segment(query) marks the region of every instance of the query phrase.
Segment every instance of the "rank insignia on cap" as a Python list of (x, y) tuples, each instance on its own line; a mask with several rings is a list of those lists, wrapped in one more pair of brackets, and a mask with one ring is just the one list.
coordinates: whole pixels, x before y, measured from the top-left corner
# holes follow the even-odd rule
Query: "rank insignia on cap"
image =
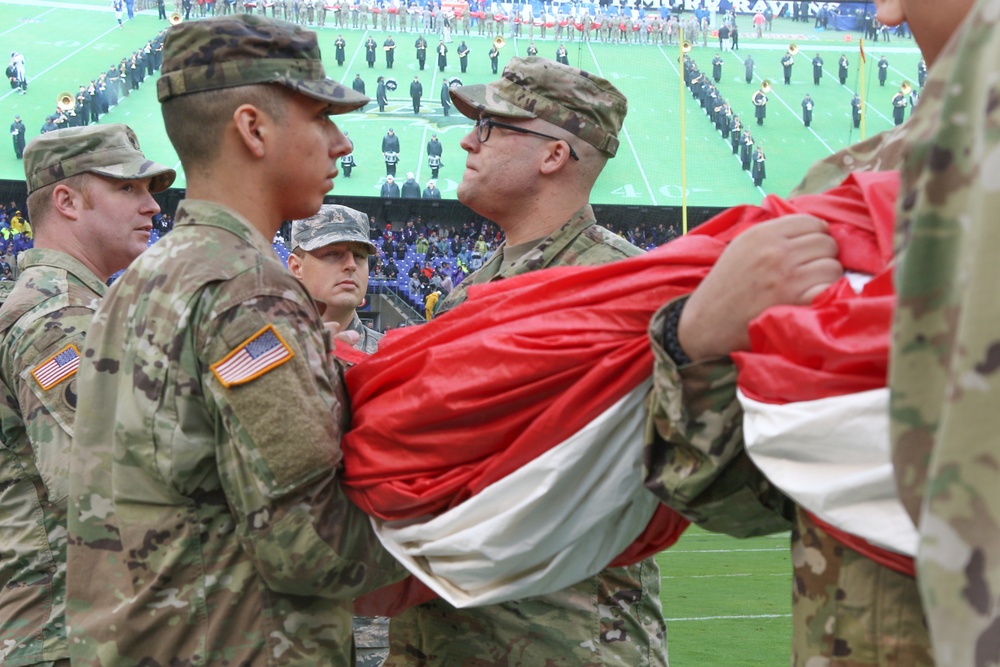
[(246, 383), (263, 375), (292, 358), (294, 354), (272, 325), (267, 325), (230, 352), (226, 357), (212, 365), (211, 369), (221, 384), (226, 388)]
[(68, 344), (58, 352), (33, 370), (32, 374), (43, 390), (47, 390), (56, 385), (65, 379), (74, 375), (79, 367), (80, 357), (77, 347), (72, 344)]

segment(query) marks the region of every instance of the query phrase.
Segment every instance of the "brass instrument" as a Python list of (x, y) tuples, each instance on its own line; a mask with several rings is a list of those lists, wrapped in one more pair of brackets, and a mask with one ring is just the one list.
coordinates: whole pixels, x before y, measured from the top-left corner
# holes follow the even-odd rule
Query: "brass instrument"
[(685, 53), (689, 53), (692, 49), (692, 44), (690, 41), (686, 40), (682, 43), (682, 52)]
[(791, 43), (788, 48), (788, 52), (792, 57), (796, 56), (799, 52), (799, 48), (795, 43)]
[(169, 15), (168, 20), (169, 25), (176, 25), (182, 22), (183, 16), (178, 12), (174, 12)]
[(900, 91), (904, 96), (908, 96), (912, 91), (912, 85), (908, 82), (904, 81), (900, 88)]
[(760, 91), (761, 90), (765, 95), (770, 93), (773, 89), (773, 87), (769, 80), (763, 80)]
[(493, 42), (493, 46), (498, 50), (502, 49), (506, 43), (502, 36), (498, 36)]
[(463, 85), (462, 81), (458, 77), (454, 77), (448, 80), (448, 87), (459, 87)]
[(62, 92), (57, 97), (57, 108), (61, 111), (66, 112), (75, 109), (75, 100), (70, 92)]

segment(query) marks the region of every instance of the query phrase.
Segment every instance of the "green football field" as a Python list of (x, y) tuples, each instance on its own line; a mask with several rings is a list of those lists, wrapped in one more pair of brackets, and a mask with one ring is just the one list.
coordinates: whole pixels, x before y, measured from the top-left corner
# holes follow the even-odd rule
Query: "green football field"
[[(812, 162), (861, 139), (850, 120), (850, 99), (861, 83), (857, 33), (817, 32), (809, 25), (776, 18), (773, 32), (759, 40), (752, 36), (751, 18), (742, 15), (740, 51), (719, 51), (717, 38), (704, 47), (699, 40), (690, 55), (703, 71), (710, 72), (713, 55), (722, 53), (725, 63), (719, 90), (746, 122), (767, 156), (767, 178), (758, 189), (690, 94), (680, 94), (677, 46), (568, 42), (571, 63), (608, 78), (628, 96), (630, 108), (617, 157), (610, 161), (596, 187), (593, 202), (639, 206), (679, 206), (682, 202), (682, 146), (686, 154), (687, 204), (695, 206), (722, 206), (758, 202), (765, 193), (787, 194)], [(354, 142), (357, 167), (351, 179), (338, 179), (334, 194), (377, 197), (385, 172), (380, 149), (381, 139), (390, 126), (401, 137), (399, 176), (412, 170), (423, 185), (430, 177), (424, 146), (435, 132), (444, 144), (443, 166), (438, 184), (445, 197), (453, 197), (464, 166), (464, 154), (458, 143), (471, 124), (453, 110), (447, 119), (440, 111), (441, 82), (458, 76), (464, 84), (493, 81), (488, 56), (490, 37), (452, 35), (446, 72), (438, 72), (433, 53), (439, 39), (430, 34), (427, 69), (419, 71), (415, 57), (415, 33), (396, 33), (396, 65), (387, 70), (381, 49), (386, 33), (371, 31), (380, 46), (376, 67), (369, 69), (364, 59), (365, 31), (327, 27), (319, 30), (328, 75), (347, 84), (360, 74), (373, 98), (378, 75), (395, 78), (399, 85), (383, 115), (372, 102), (366, 110), (336, 119)], [(72, 91), (142, 45), (166, 25), (147, 9), (119, 31), (109, 4), (83, 1), (0, 2), (0, 23), (7, 45), (25, 54), (30, 87), (25, 97), (8, 90), (0, 94), (0, 118), (9, 123), (18, 112), (27, 126), (29, 138), (35, 136), (60, 93)], [(892, 127), (890, 99), (903, 81), (915, 82), (919, 55), (912, 40), (894, 38), (891, 42), (866, 43), (867, 135)], [(133, 125), (148, 156), (173, 165), (178, 161), (164, 133), (155, 93), (155, 76), (101, 120)], [(774, 83), (764, 127), (754, 125), (751, 96), (764, 78)], [(801, 47), (789, 87), (781, 83), (780, 57), (792, 41)], [(10, 148), (0, 150), (0, 178), (23, 178), (22, 168)], [(425, 89), (421, 113), (415, 116), (407, 89), (416, 74)], [(526, 54), (527, 38), (509, 39), (501, 54), (501, 67), (512, 56)], [(816, 102), (812, 128), (801, 125), (801, 101), (808, 91)], [(851, 61), (851, 74), (845, 87), (838, 84), (836, 60), (843, 51)], [(471, 48), (469, 72), (461, 74), (455, 50), (463, 37)], [(345, 67), (335, 65), (333, 42), (341, 32), (348, 44)], [(818, 52), (826, 61), (821, 85), (813, 85), (810, 60)], [(879, 87), (874, 63), (884, 53), (890, 64), (888, 84)], [(742, 59), (752, 53), (757, 65), (754, 85), (744, 82)], [(554, 57), (556, 45), (550, 32), (548, 40), (535, 39), (541, 55)], [(681, 137), (681, 101), (686, 133)], [(185, 185), (181, 174), (175, 187)]]
[(675, 545), (657, 556), (661, 569), (661, 596), (667, 627), (670, 664), (678, 666), (719, 667), (779, 667), (790, 663), (791, 619), (791, 565), (788, 533), (740, 540), (690, 527)]

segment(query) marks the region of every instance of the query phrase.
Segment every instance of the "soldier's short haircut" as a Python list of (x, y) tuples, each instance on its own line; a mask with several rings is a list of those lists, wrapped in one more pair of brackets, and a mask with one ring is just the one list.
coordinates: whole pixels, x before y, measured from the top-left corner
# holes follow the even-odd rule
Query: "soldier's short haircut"
[(243, 104), (250, 104), (271, 116), (277, 122), (283, 121), (294, 92), (280, 84), (264, 83), (205, 91), (171, 98), (160, 103), (167, 134), (186, 171), (209, 165), (220, 156), (222, 136), (236, 109)]
[(52, 192), (59, 184), (80, 192), (86, 209), (92, 207), (90, 196), (90, 179), (93, 175), (86, 173), (82, 173), (64, 179), (35, 190), (27, 197), (27, 205), (28, 217), (33, 227), (37, 229), (40, 224), (44, 227), (44, 221), (50, 213), (52, 208)]

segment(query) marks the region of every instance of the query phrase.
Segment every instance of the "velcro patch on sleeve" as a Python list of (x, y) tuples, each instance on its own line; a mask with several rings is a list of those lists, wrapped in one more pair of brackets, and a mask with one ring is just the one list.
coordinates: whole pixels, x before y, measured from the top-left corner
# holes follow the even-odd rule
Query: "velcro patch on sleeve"
[(43, 390), (47, 390), (77, 373), (80, 361), (80, 355), (77, 347), (73, 344), (69, 344), (32, 370), (32, 375)]
[(293, 358), (294, 352), (285, 342), (273, 325), (267, 325), (238, 346), (222, 359), (211, 366), (212, 371), (223, 386), (227, 388), (249, 382), (263, 375)]

